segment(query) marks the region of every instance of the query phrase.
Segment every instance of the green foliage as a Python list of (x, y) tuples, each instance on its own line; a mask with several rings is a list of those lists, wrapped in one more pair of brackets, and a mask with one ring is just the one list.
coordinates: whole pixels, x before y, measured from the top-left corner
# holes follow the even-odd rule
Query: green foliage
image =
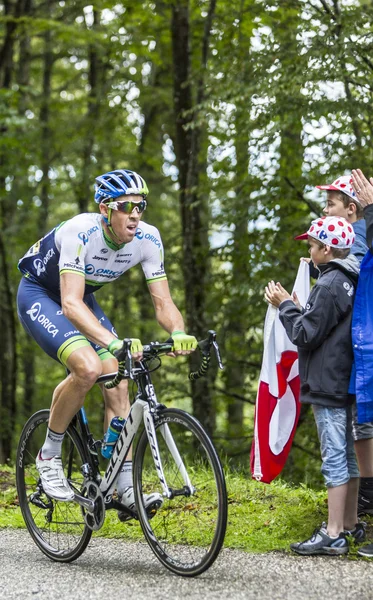
[[(210, 1), (190, 0), (190, 24), (191, 86), (194, 102), (189, 127), (201, 128), (200, 194), (208, 199), (207, 222), (209, 241), (206, 323), (218, 331), (226, 370), (218, 375), (215, 364), (211, 378), (217, 410), (216, 442), (226, 455), (246, 468), (252, 431), (252, 415), (262, 351), (262, 328), (266, 309), (262, 292), (269, 279), (279, 279), (287, 289), (292, 285), (300, 256), (306, 252), (304, 245), (293, 240), (322, 209), (322, 197), (313, 188), (359, 166), (369, 172), (372, 163), (373, 3), (348, 0), (309, 3), (303, 0), (217, 0), (209, 42), (202, 103), (196, 106), (206, 22)], [(10, 51), (11, 57), (0, 65), (0, 222), (5, 244), (5, 260), (0, 277), (0, 292), (8, 285), (8, 295), (0, 295), (1, 310), (12, 299), (13, 310), (19, 277), (15, 264), (28, 248), (51, 228), (82, 210), (96, 210), (93, 200), (93, 177), (111, 168), (128, 167), (142, 172), (150, 188), (149, 205), (145, 218), (160, 229), (165, 247), (165, 264), (176, 305), (185, 313), (186, 299), (182, 270), (183, 246), (178, 198), (179, 187), (175, 145), (176, 119), (186, 115), (175, 116), (171, 22), (174, 0), (150, 3), (132, 0), (122, 4), (113, 1), (47, 3), (35, 0), (32, 12), (17, 16), (12, 13), (17, 3), (9, 3), (9, 14), (0, 6), (0, 47)], [(165, 333), (157, 326), (140, 267), (98, 293), (98, 299), (114, 322), (120, 335), (164, 339)], [(48, 405), (55, 386), (63, 376), (63, 368), (45, 356), (17, 325), (17, 363), (16, 434), (31, 411)], [(306, 481), (320, 487), (317, 444), (314, 429), (301, 424), (284, 476), (290, 481)], [(191, 408), (186, 364), (165, 359), (166, 367), (154, 375), (160, 399)], [(99, 430), (103, 410), (99, 392), (94, 391), (87, 405)], [(233, 422), (227, 408), (243, 402), (240, 426)], [(35, 358), (33, 375), (26, 369)]]

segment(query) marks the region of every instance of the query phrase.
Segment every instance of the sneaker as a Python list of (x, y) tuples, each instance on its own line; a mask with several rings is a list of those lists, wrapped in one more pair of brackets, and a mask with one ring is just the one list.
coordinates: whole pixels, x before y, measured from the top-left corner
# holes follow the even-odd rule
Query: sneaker
[(366, 523), (361, 521), (362, 522), (357, 523), (353, 529), (351, 530), (344, 530), (344, 534), (347, 536), (351, 536), (353, 538), (353, 542), (357, 544), (363, 543), (366, 539)]
[[(143, 497), (145, 508), (149, 517), (154, 516), (155, 512), (162, 506), (163, 502), (163, 498), (161, 494), (157, 493), (150, 494), (144, 494)], [(137, 515), (137, 512), (133, 487), (127, 487), (124, 491), (121, 496), (120, 502), (130, 511)], [(128, 520), (132, 518), (128, 513), (122, 511), (118, 511), (118, 518), (123, 522)]]
[(341, 532), (337, 538), (330, 537), (327, 533), (326, 524), (323, 522), (321, 527), (315, 530), (311, 538), (302, 542), (295, 543), (290, 545), (291, 550), (301, 555), (338, 555), (347, 554), (349, 550), (348, 543), (345, 533)]
[(370, 544), (358, 549), (357, 552), (360, 555), (364, 557), (371, 558), (373, 558), (373, 544)]
[(373, 499), (363, 495), (363, 493), (359, 492), (358, 501), (358, 516), (364, 515), (373, 515)]
[(68, 483), (63, 471), (61, 456), (55, 456), (49, 459), (42, 459), (40, 450), (36, 459), (36, 467), (39, 473), (42, 486), (46, 495), (56, 500), (63, 501), (70, 501), (74, 499), (74, 493)]

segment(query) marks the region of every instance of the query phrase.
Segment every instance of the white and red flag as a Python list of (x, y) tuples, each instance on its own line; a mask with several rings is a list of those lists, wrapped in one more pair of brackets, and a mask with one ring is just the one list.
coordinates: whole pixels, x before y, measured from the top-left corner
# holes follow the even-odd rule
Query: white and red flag
[[(297, 349), (289, 339), (279, 319), (279, 313), (278, 309), (270, 305), (267, 311), (264, 327), (264, 350), (256, 402), (254, 436), (251, 452), (251, 467), (252, 477), (265, 483), (269, 483), (282, 471), (288, 456), (296, 429), (300, 411), (299, 393), (300, 387)], [(310, 290), (309, 264), (301, 260), (293, 290), (296, 292), (301, 305), (305, 306)]]

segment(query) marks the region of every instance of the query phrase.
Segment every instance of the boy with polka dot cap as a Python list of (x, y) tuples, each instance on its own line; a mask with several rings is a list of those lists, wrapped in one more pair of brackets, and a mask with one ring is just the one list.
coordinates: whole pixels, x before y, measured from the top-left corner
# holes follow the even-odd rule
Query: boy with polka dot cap
[(269, 281), (265, 291), (265, 299), (279, 309), (279, 317), (289, 338), (298, 349), (301, 403), (312, 404), (320, 444), (322, 461), (322, 471), (328, 491), (328, 523), (322, 523), (309, 539), (291, 544), (291, 549), (301, 555), (337, 555), (349, 553), (348, 534), (359, 542), (365, 539), (365, 525), (358, 522), (357, 509), (359, 482), (359, 472), (355, 457), (352, 433), (352, 407), (355, 397), (348, 392), (353, 359), (351, 332), (351, 321), (355, 291), (359, 270), (359, 261), (350, 251), (355, 238), (352, 226), (345, 218), (336, 216), (314, 219), (307, 231), (295, 239), (307, 239), (311, 258), (320, 275), (312, 289), (304, 309), (299, 304), (296, 297), (289, 294), (279, 282)]
[(323, 210), (324, 216), (335, 216), (344, 217), (353, 227), (355, 234), (355, 241), (351, 250), (352, 254), (356, 255), (360, 263), (368, 250), (366, 242), (366, 225), (363, 216), (363, 207), (358, 198), (352, 186), (352, 179), (351, 175), (345, 175), (338, 178), (330, 184), (319, 185), (315, 188), (326, 191), (326, 200)]

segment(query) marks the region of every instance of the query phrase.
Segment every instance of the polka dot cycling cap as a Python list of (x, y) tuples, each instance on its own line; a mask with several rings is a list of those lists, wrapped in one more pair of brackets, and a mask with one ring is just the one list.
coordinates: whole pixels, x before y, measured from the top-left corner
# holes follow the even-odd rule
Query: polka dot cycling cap
[(294, 238), (297, 239), (307, 239), (309, 236), (323, 243), (323, 244), (338, 248), (350, 248), (355, 240), (354, 230), (351, 224), (345, 219), (342, 217), (329, 216), (331, 217), (321, 217), (313, 220), (307, 232), (306, 232)]
[(334, 191), (338, 191), (342, 192), (346, 194), (350, 197), (356, 202), (360, 204), (360, 202), (355, 193), (352, 186), (352, 178), (349, 174), (348, 176), (341, 176), (331, 184), (321, 185), (315, 187), (323, 190)]

